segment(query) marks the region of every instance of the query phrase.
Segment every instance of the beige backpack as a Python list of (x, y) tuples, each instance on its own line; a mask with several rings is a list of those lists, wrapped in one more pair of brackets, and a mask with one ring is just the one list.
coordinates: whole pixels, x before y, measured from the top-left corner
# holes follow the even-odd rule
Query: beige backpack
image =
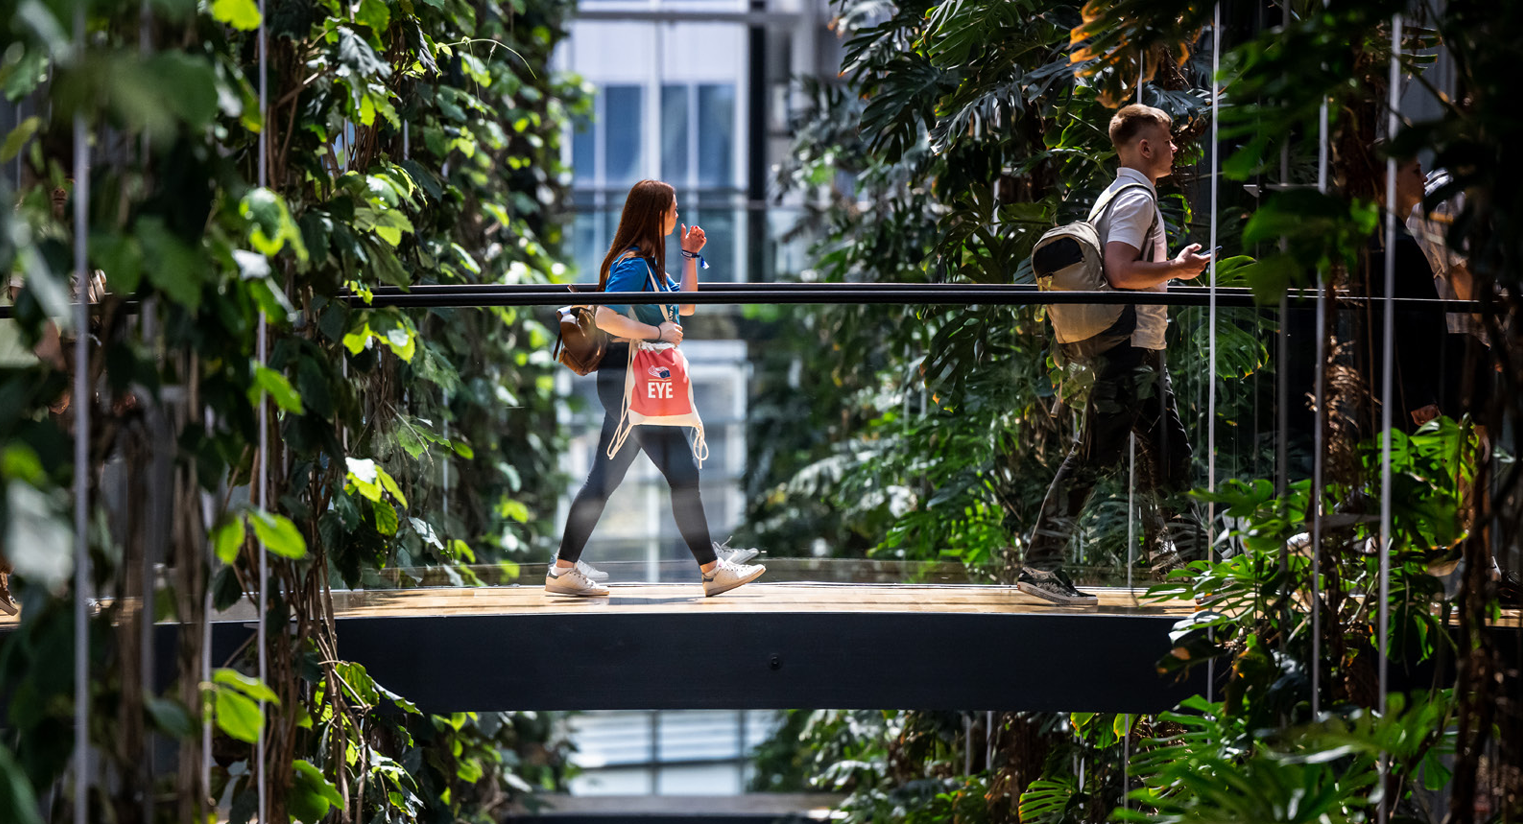
[[(1111, 207), (1116, 197), (1132, 188), (1149, 189), (1143, 183), (1133, 183), (1111, 192), (1096, 203), (1090, 219), (1058, 226), (1045, 232), (1033, 249), (1031, 260), (1037, 284), (1042, 291), (1115, 291), (1104, 274), (1104, 239), (1099, 237), (1095, 224)], [(1129, 335), (1136, 320), (1129, 304), (1050, 304), (1047, 310), (1059, 344), (1079, 343), (1104, 334), (1122, 334)], [(1157, 223), (1157, 206), (1146, 236), (1150, 238)], [(1151, 257), (1152, 249), (1149, 243), (1144, 257)]]

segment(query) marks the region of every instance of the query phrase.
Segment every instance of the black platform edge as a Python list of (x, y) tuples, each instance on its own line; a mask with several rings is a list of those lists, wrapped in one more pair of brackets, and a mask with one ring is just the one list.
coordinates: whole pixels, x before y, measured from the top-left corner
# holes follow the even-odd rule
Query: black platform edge
[(364, 665), (378, 681), (430, 711), (677, 709), (906, 709), (1140, 712), (1161, 711), (1204, 689), (1204, 675), (1178, 682), (1159, 677), (1155, 664), (1167, 651), (1175, 617), (1087, 614), (842, 613), (807, 613), (479, 615), (340, 619), (339, 654)]
[[(1207, 692), (1204, 666), (1183, 679), (1160, 676), (1155, 665), (1168, 651), (1176, 616), (1093, 614), (806, 613), (475, 615), (366, 618), (338, 618), (340, 657), (362, 664), (383, 685), (431, 713), (478, 711), (845, 709), (1154, 713), (1175, 707), (1183, 698)], [(1412, 655), (1392, 660), (1392, 691), (1424, 690), (1452, 680), (1455, 667), (1446, 654), (1420, 662)], [(231, 666), (256, 633), (250, 622), (220, 622), (212, 625), (213, 666)], [(162, 692), (172, 685), (179, 626), (165, 623), (155, 628), (155, 687)], [(1517, 626), (1489, 627), (1505, 666), (1518, 667), (1523, 634)], [(12, 634), (0, 628), (0, 646)]]

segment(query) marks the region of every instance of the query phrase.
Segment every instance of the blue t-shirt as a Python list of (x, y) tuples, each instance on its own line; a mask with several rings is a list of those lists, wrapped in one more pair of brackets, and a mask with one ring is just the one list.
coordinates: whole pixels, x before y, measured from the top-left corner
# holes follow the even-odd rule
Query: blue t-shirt
[[(605, 292), (639, 292), (651, 290), (651, 274), (656, 272), (654, 265), (642, 258), (636, 256), (616, 260), (611, 264)], [(638, 321), (653, 326), (658, 326), (666, 320), (657, 304), (639, 304), (629, 305), (605, 304), (614, 311), (627, 316), (632, 305)], [(666, 291), (679, 291), (680, 287), (674, 279), (664, 273), (656, 273), (655, 283)], [(667, 308), (672, 320), (680, 322), (677, 305), (668, 303)]]

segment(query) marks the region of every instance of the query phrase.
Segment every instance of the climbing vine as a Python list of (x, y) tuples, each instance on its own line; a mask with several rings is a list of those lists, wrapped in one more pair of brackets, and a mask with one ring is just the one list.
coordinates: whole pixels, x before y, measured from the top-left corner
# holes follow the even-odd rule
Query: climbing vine
[[(0, 745), (5, 820), (35, 821), (36, 801), (65, 777), (71, 713), (69, 582), (72, 409), (89, 404), (93, 569), (101, 609), (91, 620), (91, 737), (107, 777), (92, 792), (90, 818), (203, 820), (214, 803), (238, 822), (256, 812), (255, 772), (265, 773), (268, 820), (353, 821), (493, 820), (512, 799), (565, 781), (564, 746), (546, 718), (509, 714), (426, 716), (338, 654), (332, 589), (406, 579), (428, 565), (472, 581), (472, 564), (494, 564), (508, 578), (555, 510), (557, 429), (544, 326), (531, 313), (507, 309), (412, 312), (368, 307), (362, 298), (380, 284), (552, 281), (559, 276), (562, 123), (586, 106), (581, 85), (548, 69), (572, 4), (532, 0), (497, 5), (389, 0), (269, 4), (267, 60), (261, 64), (253, 0), (89, 4), (84, 49), (67, 38), (74, 5), (27, 0), (5, 24), (0, 86), (29, 115), (5, 139), (4, 154), (24, 171), (1, 216), (0, 261), (17, 286), (13, 312), (23, 355), (3, 370), (1, 523), (24, 611), (0, 658), (14, 731)], [(250, 645), (202, 679), (202, 628), (216, 611), (258, 601), (260, 551), (269, 554), (267, 678), (258, 680)], [(64, 204), (81, 192), (85, 170), (73, 168), (71, 126), (77, 115), (90, 133), (88, 270), (101, 272), (107, 289), (87, 331), (67, 327), (73, 225)], [(154, 617), (179, 627), (169, 691), (149, 677), (139, 630)], [(42, 356), (56, 330), (67, 344), (89, 334), (91, 398), (66, 399), (69, 360)], [(154, 741), (177, 747), (177, 774), (153, 774)], [(260, 67), (265, 67), (267, 111), (259, 107)], [(202, 720), (218, 732), (203, 753)], [(200, 778), (203, 755), (213, 763), (209, 787)], [(252, 744), (262, 734), (267, 742), (262, 766)]]

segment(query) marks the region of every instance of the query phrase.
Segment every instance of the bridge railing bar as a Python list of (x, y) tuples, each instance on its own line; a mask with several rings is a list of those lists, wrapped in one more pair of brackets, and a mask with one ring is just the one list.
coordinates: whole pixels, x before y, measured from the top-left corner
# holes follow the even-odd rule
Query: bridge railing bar
[[(353, 306), (413, 308), (479, 308), (495, 306), (558, 306), (573, 302), (581, 305), (682, 303), (708, 305), (1047, 305), (1108, 304), (1209, 306), (1211, 294), (1207, 288), (1181, 287), (1165, 292), (1137, 291), (1042, 291), (1033, 285), (780, 283), (702, 283), (696, 293), (599, 292), (594, 284), (492, 284), (418, 285), (405, 290), (395, 287), (377, 287), (369, 295), (346, 292), (337, 297)], [(1462, 313), (1481, 312), (1481, 301), (1431, 298), (1390, 298), (1391, 303), (1407, 308), (1430, 308)], [(1217, 288), (1217, 306), (1278, 311), (1278, 304), (1260, 302), (1249, 289)], [(1316, 290), (1298, 289), (1286, 293), (1289, 309), (1309, 310), (1315, 307)], [(1340, 292), (1336, 299), (1349, 304), (1360, 305), (1388, 300)], [(127, 300), (116, 310), (132, 315), (140, 310), (139, 301)], [(15, 306), (0, 306), (0, 320), (14, 318)], [(89, 304), (89, 312), (103, 312), (104, 304)]]

